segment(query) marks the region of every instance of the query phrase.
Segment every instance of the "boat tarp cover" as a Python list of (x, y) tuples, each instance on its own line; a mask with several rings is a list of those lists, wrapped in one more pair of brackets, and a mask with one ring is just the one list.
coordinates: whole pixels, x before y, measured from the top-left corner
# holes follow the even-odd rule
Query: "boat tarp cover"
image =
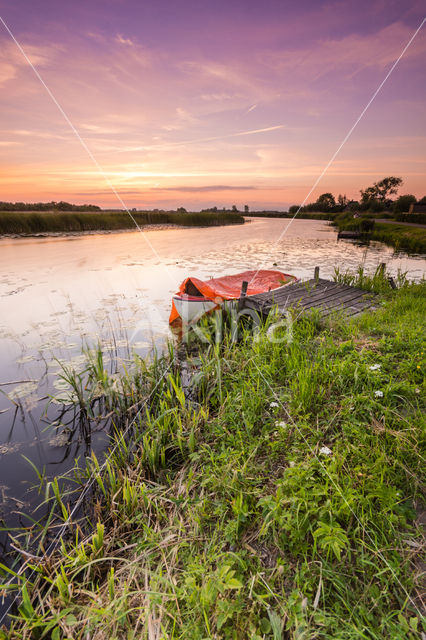
[[(253, 295), (271, 290), (296, 281), (297, 277), (274, 270), (252, 270), (233, 275), (229, 275), (203, 281), (197, 278), (191, 277), (184, 280), (180, 286), (177, 295), (192, 294), (194, 287), (202, 297), (215, 301), (219, 304), (225, 300), (229, 300), (239, 298), (241, 291), (243, 281), (248, 281), (247, 295)], [(169, 321), (173, 322), (179, 315), (172, 301), (172, 309)]]

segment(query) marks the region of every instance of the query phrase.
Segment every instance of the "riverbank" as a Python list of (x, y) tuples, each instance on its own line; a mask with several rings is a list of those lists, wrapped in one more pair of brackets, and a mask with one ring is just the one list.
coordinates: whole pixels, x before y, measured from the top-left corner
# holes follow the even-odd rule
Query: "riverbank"
[[(51, 637), (94, 638), (225, 638), (276, 640), (280, 638), (419, 638), (421, 514), (425, 500), (422, 478), (424, 379), (425, 284), (409, 285), (400, 280), (395, 292), (381, 275), (372, 280), (362, 275), (350, 282), (380, 291), (385, 303), (379, 310), (347, 322), (337, 317), (322, 325), (316, 317), (294, 324), (290, 342), (285, 327), (276, 329), (271, 340), (271, 320), (255, 339), (247, 330), (236, 345), (226, 336), (221, 345), (205, 345), (191, 365), (195, 372), (188, 402), (175, 359), (166, 357), (148, 366), (142, 361), (135, 372), (113, 383), (99, 361), (87, 388), (80, 386), (80, 397), (88, 408), (95, 389), (106, 394), (106, 410), (120, 412), (120, 407), (144, 408), (133, 426), (132, 447), (119, 437), (105, 469), (101, 470), (94, 459), (89, 466), (96, 480), (90, 535), (74, 532), (47, 562), (30, 561), (37, 568), (25, 588), (20, 613), (7, 637), (30, 638), (52, 633)], [(204, 326), (205, 335), (215, 337), (211, 321)]]
[(320, 220), (324, 220), (331, 221), (336, 214), (323, 212), (307, 212), (301, 211), (296, 214), (294, 213), (278, 211), (252, 211), (250, 212), (244, 212), (241, 214), (245, 217), (277, 218), (291, 219), (295, 218), (299, 219)]
[(369, 213), (355, 219), (351, 213), (346, 212), (336, 215), (332, 223), (337, 228), (338, 232), (347, 231), (357, 233), (363, 241), (376, 240), (394, 248), (398, 251), (406, 251), (410, 253), (426, 254), (426, 226), (421, 224), (418, 225), (391, 219), (384, 221), (374, 219)]
[(212, 213), (208, 212), (192, 212), (188, 213), (168, 212), (113, 212), (104, 211), (96, 212), (64, 212), (60, 211), (50, 212), (31, 212), (27, 211), (19, 212), (8, 212), (0, 211), (0, 235), (30, 235), (48, 233), (75, 233), (99, 231), (112, 231), (133, 229), (137, 225), (143, 227), (147, 225), (170, 225), (196, 227), (208, 226), (206, 227), (234, 224), (244, 224), (244, 217), (237, 213), (227, 212)]
[(426, 254), (426, 230), (425, 226), (417, 226), (409, 224), (400, 224), (376, 223), (371, 233), (371, 239), (379, 241), (393, 247), (397, 250), (407, 251), (413, 253), (417, 253)]
[[(0, 234), (0, 239), (39, 238), (68, 238), (89, 236), (104, 235), (127, 233), (137, 233), (141, 231), (134, 225), (134, 228), (118, 229), (105, 229), (86, 231), (56, 231), (51, 231), (28, 233)], [(171, 224), (147, 224), (140, 227), (144, 234), (145, 233), (153, 231), (158, 231), (174, 229), (181, 229), (183, 225)]]

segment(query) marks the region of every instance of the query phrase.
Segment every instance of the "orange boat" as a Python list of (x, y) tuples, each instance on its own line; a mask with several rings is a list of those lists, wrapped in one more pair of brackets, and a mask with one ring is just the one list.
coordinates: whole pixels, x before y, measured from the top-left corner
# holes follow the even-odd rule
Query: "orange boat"
[(234, 300), (239, 298), (244, 280), (248, 283), (247, 295), (255, 295), (297, 282), (297, 277), (274, 270), (252, 270), (233, 275), (210, 279), (205, 281), (192, 277), (186, 278), (179, 287), (179, 291), (172, 298), (172, 308), (169, 320), (170, 325), (179, 319), (187, 324), (196, 322), (201, 316), (218, 308), (227, 300)]

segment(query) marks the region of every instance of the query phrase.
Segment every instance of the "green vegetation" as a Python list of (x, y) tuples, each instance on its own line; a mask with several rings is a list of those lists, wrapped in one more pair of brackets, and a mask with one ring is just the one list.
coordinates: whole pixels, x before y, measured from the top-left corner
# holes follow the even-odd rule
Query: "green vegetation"
[(0, 201), (0, 211), (51, 211), (101, 211), (100, 207), (96, 205), (91, 205), (87, 204), (79, 205), (72, 204), (64, 201), (38, 202), (39, 203), (10, 202)]
[[(244, 213), (243, 215), (251, 217), (283, 218), (293, 218), (295, 211), (291, 213), (282, 211), (251, 211), (253, 212)], [(333, 220), (334, 216), (332, 213), (327, 213), (319, 211), (300, 211), (297, 215), (297, 219), (306, 219), (329, 220)]]
[(426, 224), (426, 213), (412, 213), (410, 214), (404, 213), (400, 214), (395, 215), (395, 217), (396, 221), (418, 224)]
[[(141, 363), (119, 383), (110, 381), (99, 356), (93, 360), (86, 384), (69, 376), (70, 389), (90, 412), (92, 393), (109, 396), (110, 390), (130, 396), (126, 406), (141, 409), (132, 428), (131, 444), (117, 432), (113, 451), (103, 468), (93, 456), (87, 469), (96, 479), (96, 491), (92, 498), (91, 531), (87, 536), (81, 523), (48, 560), (28, 562), (35, 569), (26, 582), (19, 578), (22, 599), (11, 629), (4, 638), (183, 639), (265, 640), (322, 638), (381, 640), (385, 638), (416, 640), (421, 632), (419, 586), (421, 531), (415, 519), (424, 499), (424, 377), (425, 352), (426, 284), (409, 284), (400, 276), (398, 290), (392, 291), (382, 271), (368, 279), (361, 270), (356, 276), (336, 273), (338, 279), (379, 291), (385, 303), (379, 309), (347, 322), (337, 316), (324, 323), (316, 316), (294, 322), (291, 341), (284, 327), (273, 328), (274, 317), (261, 327), (255, 339), (247, 328), (236, 345), (227, 332), (220, 343), (213, 340), (220, 318), (210, 318), (200, 330), (211, 341), (200, 349), (187, 346), (188, 366), (193, 368), (192, 386), (185, 392), (173, 352), (151, 366)], [(67, 509), (56, 491), (65, 518)]]
[[(374, 240), (382, 242), (393, 247), (397, 250), (406, 251), (412, 253), (426, 253), (426, 228), (412, 225), (407, 225), (391, 223), (382, 223), (378, 222), (368, 214), (363, 214), (355, 219), (350, 211), (335, 215), (333, 225), (337, 227), (339, 231), (355, 231), (360, 233), (363, 239), (367, 241)], [(407, 222), (413, 218), (417, 214), (410, 214), (404, 217)]]
[(398, 190), (403, 183), (402, 177), (388, 176), (368, 187), (360, 190), (360, 201), (350, 200), (344, 195), (339, 194), (336, 200), (333, 194), (329, 192), (320, 195), (315, 202), (306, 204), (305, 206), (292, 205), (288, 211), (293, 214), (300, 210), (300, 213), (304, 212), (319, 211), (331, 214), (336, 214), (344, 212), (368, 212), (378, 214), (388, 213), (399, 214), (408, 212), (409, 208), (411, 204), (422, 204), (426, 203), (426, 196), (417, 201), (416, 197), (410, 194), (401, 195), (393, 201), (390, 196), (397, 194)]
[(92, 212), (6, 212), (0, 211), (0, 234), (28, 234), (57, 232), (57, 233), (130, 229), (135, 229), (135, 220), (139, 226), (158, 224), (173, 224), (181, 226), (213, 226), (244, 223), (244, 218), (240, 214), (219, 212), (219, 213), (136, 212), (131, 213), (131, 217), (127, 212), (110, 212), (106, 211)]
[(393, 247), (397, 250), (402, 250), (414, 253), (426, 253), (426, 228), (393, 224), (376, 223), (371, 235), (371, 239), (383, 242)]

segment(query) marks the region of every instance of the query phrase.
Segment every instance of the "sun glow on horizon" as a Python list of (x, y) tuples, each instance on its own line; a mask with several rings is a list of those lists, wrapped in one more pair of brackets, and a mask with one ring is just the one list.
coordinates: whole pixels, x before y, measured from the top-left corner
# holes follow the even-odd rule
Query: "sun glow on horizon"
[[(377, 17), (368, 29), (358, 22), (351, 2), (331, 25), (324, 5), (307, 6), (303, 21), (306, 37), (300, 41), (302, 9), (287, 15), (277, 7), (265, 12), (257, 21), (237, 12), (240, 28), (231, 41), (226, 37), (226, 15), (216, 14), (214, 35), (205, 31), (201, 13), (182, 13), (201, 37), (184, 42), (169, 24), (169, 40), (152, 37), (160, 28), (155, 16), (140, 18), (141, 7), (129, 2), (128, 23), (116, 31), (96, 26), (96, 14), (85, 8), (88, 27), (83, 33), (65, 27), (74, 18), (64, 11), (62, 28), (45, 38), (49, 25), (31, 18), (31, 11), (10, 22), (16, 35), (43, 78), (100, 165), (100, 173), (8, 35), (0, 30), (0, 86), (2, 90), (0, 155), (0, 199), (18, 201), (65, 200), (113, 207), (117, 202), (108, 181), (119, 191), (128, 206), (189, 207), (248, 205), (254, 208), (283, 208), (302, 201), (413, 32), (414, 12), (392, 20), (376, 5), (370, 11)], [(326, 191), (358, 198), (359, 190), (388, 174), (404, 177), (403, 192), (422, 197), (425, 191), (425, 33), (421, 32), (311, 197)], [(311, 36), (306, 15), (316, 22), (317, 33)]]

